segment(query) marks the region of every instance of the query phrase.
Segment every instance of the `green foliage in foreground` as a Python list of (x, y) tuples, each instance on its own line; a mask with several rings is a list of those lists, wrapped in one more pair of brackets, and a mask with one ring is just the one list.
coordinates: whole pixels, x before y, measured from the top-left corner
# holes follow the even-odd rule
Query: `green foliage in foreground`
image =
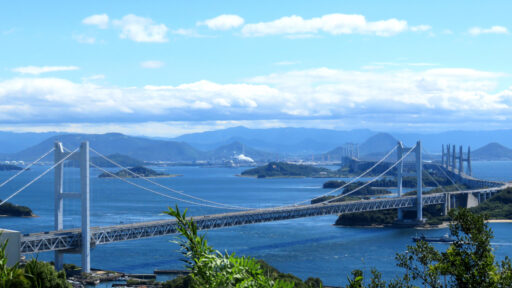
[(0, 247), (0, 288), (16, 288), (20, 287), (21, 288), (30, 287), (30, 282), (26, 278), (22, 269), (19, 269), (17, 264), (12, 267), (7, 267), (7, 259), (5, 251), (7, 244), (6, 240)]
[(66, 276), (64, 271), (56, 272), (53, 265), (47, 262), (41, 262), (33, 259), (24, 266), (24, 271), (26, 275), (28, 275), (27, 279), (31, 282), (31, 287), (46, 288), (64, 288), (71, 287), (71, 284), (66, 281)]
[(431, 244), (421, 241), (414, 246), (407, 246), (407, 252), (396, 255), (397, 266), (405, 269), (406, 273), (401, 277), (387, 283), (380, 278), (380, 273), (373, 271), (369, 283), (365, 284), (364, 275), (360, 270), (353, 271), (347, 287), (358, 288), (415, 287), (420, 283), (424, 287), (438, 288), (443, 287), (488, 288), (494, 287), (499, 288), (512, 287), (512, 263), (508, 257), (499, 263), (495, 262), (490, 242), (493, 237), (491, 230), (485, 222), (486, 216), (473, 214), (466, 209), (451, 210), (449, 215), (453, 221), (450, 227), (450, 234), (456, 239), (444, 253), (435, 249)]
[(207, 288), (222, 287), (244, 287), (267, 288), (310, 287), (322, 287), (321, 280), (313, 278), (308, 279), (306, 284), (296, 277), (292, 275), (280, 273), (275, 269), (262, 262), (256, 260), (250, 257), (239, 257), (234, 254), (222, 253), (209, 246), (204, 234), (199, 236), (197, 232), (197, 224), (192, 220), (186, 219), (186, 211), (181, 213), (177, 206), (176, 209), (169, 208), (166, 213), (176, 218), (178, 223), (178, 230), (183, 238), (176, 242), (181, 248), (182, 254), (186, 257), (184, 261), (191, 272), (188, 276), (176, 279), (165, 284), (164, 287), (203, 287)]
[[(396, 259), (396, 265), (404, 269), (406, 273), (388, 282), (384, 281), (380, 272), (372, 270), (370, 278), (366, 278), (362, 270), (354, 270), (348, 280), (347, 288), (379, 288), (420, 287), (443, 288), (453, 287), (476, 288), (499, 288), (512, 287), (512, 263), (508, 257), (500, 262), (496, 262), (490, 244), (493, 237), (492, 232), (486, 223), (487, 216), (474, 214), (468, 209), (450, 210), (449, 216), (452, 221), (450, 225), (450, 234), (455, 240), (446, 251), (439, 251), (429, 243), (421, 241), (412, 246), (407, 246), (406, 252), (397, 254)], [(178, 209), (169, 208), (168, 214), (174, 216), (178, 221), (179, 231), (184, 239), (178, 242), (186, 259), (187, 266), (191, 271), (190, 275), (167, 282), (163, 287), (173, 288), (204, 287), (322, 287), (321, 280), (312, 277), (304, 282), (292, 275), (281, 273), (264, 263), (249, 257), (237, 257), (233, 254), (223, 254), (208, 246), (205, 236), (197, 236), (197, 225), (191, 220), (186, 220), (186, 213), (181, 214)]]
[(0, 247), (0, 288), (72, 288), (71, 284), (67, 282), (64, 272), (56, 272), (50, 263), (40, 262), (34, 259), (29, 262), (23, 267), (20, 267), (18, 263), (12, 267), (7, 267), (7, 258), (5, 252), (7, 241), (5, 241)]

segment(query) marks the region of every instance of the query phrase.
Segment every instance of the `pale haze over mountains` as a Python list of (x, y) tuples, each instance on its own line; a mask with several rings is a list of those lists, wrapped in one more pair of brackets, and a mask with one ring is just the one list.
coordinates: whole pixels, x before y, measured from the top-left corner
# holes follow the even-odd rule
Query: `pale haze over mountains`
[[(244, 127), (235, 127), (221, 130), (187, 134), (175, 138), (161, 139), (123, 135), (119, 133), (95, 134), (60, 134), (55, 132), (43, 133), (22, 133), (0, 132), (1, 160), (31, 160), (49, 150), (55, 141), (61, 141), (69, 148), (77, 147), (84, 140), (90, 141), (93, 148), (104, 154), (118, 153), (146, 161), (170, 161), (175, 162), (186, 161), (219, 161), (229, 159), (235, 155), (244, 154), (258, 161), (271, 161), (293, 157), (309, 159), (313, 156), (327, 156), (332, 159), (339, 159), (341, 152), (340, 147), (347, 143), (358, 143), (360, 155), (369, 158), (375, 158), (390, 150), (399, 139), (406, 145), (413, 145), (418, 140), (422, 141), (426, 153), (439, 154), (442, 144), (464, 145), (464, 152), (468, 144), (472, 147), (474, 159), (485, 160), (505, 160), (512, 159), (512, 154), (508, 147), (512, 147), (512, 130), (478, 131), (459, 131), (428, 134), (396, 133), (385, 133), (362, 129), (348, 131), (308, 128), (286, 128), (252, 129)], [(496, 143), (488, 145), (491, 141)]]

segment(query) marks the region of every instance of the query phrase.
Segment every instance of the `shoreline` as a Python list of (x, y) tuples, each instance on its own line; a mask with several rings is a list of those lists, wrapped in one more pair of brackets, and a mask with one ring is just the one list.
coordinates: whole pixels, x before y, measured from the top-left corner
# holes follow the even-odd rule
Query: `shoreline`
[[(239, 177), (249, 178), (264, 179), (268, 179), (285, 178), (308, 178), (307, 176), (276, 176), (262, 177), (258, 177), (258, 175), (245, 175), (237, 174), (234, 176)], [(313, 178), (314, 177), (309, 177), (309, 178)]]
[(512, 219), (490, 219), (484, 222), (488, 223), (512, 223)]
[[(389, 224), (383, 224), (361, 225), (356, 225), (352, 226), (348, 225), (343, 225), (331, 224), (336, 227), (351, 228), (404, 228), (397, 225)], [(408, 227), (409, 228), (417, 229), (420, 230), (441, 229), (445, 228), (449, 228), (450, 222), (444, 222), (438, 225), (430, 225), (420, 226), (420, 225)], [(486, 221), (484, 222), (486, 223), (512, 223), (512, 219), (490, 219)]]
[[(169, 175), (160, 175), (156, 176), (140, 177), (126, 177), (118, 176), (121, 178), (137, 179), (146, 178), (169, 178), (180, 177), (184, 175), (182, 174), (171, 174)], [(98, 178), (108, 179), (109, 178), (118, 178), (113, 176), (99, 177), (98, 175)]]
[(39, 217), (38, 215), (34, 214), (33, 214), (29, 216), (23, 216), (7, 215), (3, 214), (1, 215), (0, 216), (1, 217), (11, 217), (26, 218), (35, 218)]

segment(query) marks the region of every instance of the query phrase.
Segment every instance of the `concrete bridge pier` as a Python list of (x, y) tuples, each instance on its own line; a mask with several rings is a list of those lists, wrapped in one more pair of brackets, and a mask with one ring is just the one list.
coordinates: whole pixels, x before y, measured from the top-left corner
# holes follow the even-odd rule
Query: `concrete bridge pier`
[(455, 145), (452, 145), (452, 152), (451, 157), (452, 155), (451, 168), (452, 168), (451, 170), (455, 172), (456, 168), (456, 150)]
[(448, 211), (450, 210), (450, 197), (449, 193), (445, 193), (445, 200), (443, 206), (444, 216), (448, 215)]
[(415, 147), (416, 157), (416, 167), (417, 189), (417, 221), (422, 222), (423, 222), (423, 216), (422, 212), (423, 204), (422, 185), (423, 187), (422, 175), (423, 169), (422, 152), (422, 148), (421, 141), (417, 141), (416, 148)]
[[(402, 185), (403, 165), (403, 161), (401, 161), (399, 165), (395, 168), (397, 168), (397, 197), (401, 197), (402, 195)], [(401, 141), (398, 141), (397, 148), (397, 160), (400, 160), (403, 156), (403, 145)], [(403, 212), (401, 208), (397, 209), (397, 217), (398, 221), (402, 221), (403, 219)]]
[(476, 196), (472, 193), (468, 193), (467, 195), (466, 202), (466, 208), (469, 208), (478, 206), (480, 202), (478, 200)]

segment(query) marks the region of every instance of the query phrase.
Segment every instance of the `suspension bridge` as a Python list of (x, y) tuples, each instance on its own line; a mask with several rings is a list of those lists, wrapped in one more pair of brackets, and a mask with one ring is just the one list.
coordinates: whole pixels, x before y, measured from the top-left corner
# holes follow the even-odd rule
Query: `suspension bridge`
[[(226, 210), (234, 210), (234, 212), (197, 216), (193, 218), (199, 229), (210, 229), (317, 216), (394, 209), (398, 209), (397, 220), (403, 220), (403, 209), (416, 209), (416, 221), (420, 222), (424, 221), (422, 211), (424, 206), (442, 204), (446, 212), (455, 205), (456, 195), (466, 195), (478, 203), (487, 199), (497, 192), (510, 186), (510, 184), (477, 179), (463, 173), (463, 159), (461, 147), (459, 158), (459, 169), (456, 169), (454, 154), (445, 154), (444, 147), (441, 165), (423, 162), (421, 144), (419, 140), (414, 147), (404, 147), (400, 142), (381, 159), (357, 177), (337, 188), (314, 198), (322, 200), (310, 205), (312, 199), (307, 199), (290, 205), (260, 209), (226, 204), (191, 195), (164, 185), (126, 170), (138, 178), (169, 192), (164, 193), (119, 176), (89, 161), (91, 151), (119, 168), (127, 169), (90, 147), (88, 142), (82, 143), (80, 147), (72, 151), (68, 150), (59, 142), (55, 143), (55, 147), (1, 184), (0, 188), (21, 174), (42, 159), (54, 152), (54, 164), (0, 203), (2, 205), (54, 169), (54, 203), (55, 207), (54, 222), (55, 231), (25, 234), (15, 231), (4, 230), (5, 237), (9, 238), (8, 257), (11, 263), (17, 262), (22, 254), (27, 254), (54, 251), (56, 269), (62, 269), (64, 253), (81, 253), (83, 272), (90, 272), (90, 249), (98, 245), (167, 235), (177, 233), (177, 223), (174, 219), (100, 227), (90, 227), (90, 192), (89, 173), (90, 167), (96, 168), (118, 179), (145, 191), (179, 202)], [(388, 174), (393, 168), (397, 172), (397, 197), (341, 202), (342, 198), (354, 193)], [(439, 170), (451, 180), (458, 190), (453, 192), (423, 194), (423, 170), (432, 180), (436, 181), (423, 167), (427, 165)], [(63, 225), (64, 209), (64, 200), (68, 198), (80, 199), (81, 205), (81, 228), (65, 230)], [(64, 162), (71, 160), (78, 161), (80, 165), (80, 192), (69, 192), (63, 190)], [(391, 156), (396, 151), (397, 158), (387, 169), (364, 184), (347, 193), (328, 198), (324, 196), (332, 195), (364, 177)], [(414, 158), (416, 182), (416, 196), (404, 196), (402, 184), (404, 164), (408, 158)], [(461, 190), (453, 179), (458, 177), (457, 181), (465, 183), (468, 187), (479, 187), (468, 190)], [(466, 159), (469, 168), (471, 161)]]

